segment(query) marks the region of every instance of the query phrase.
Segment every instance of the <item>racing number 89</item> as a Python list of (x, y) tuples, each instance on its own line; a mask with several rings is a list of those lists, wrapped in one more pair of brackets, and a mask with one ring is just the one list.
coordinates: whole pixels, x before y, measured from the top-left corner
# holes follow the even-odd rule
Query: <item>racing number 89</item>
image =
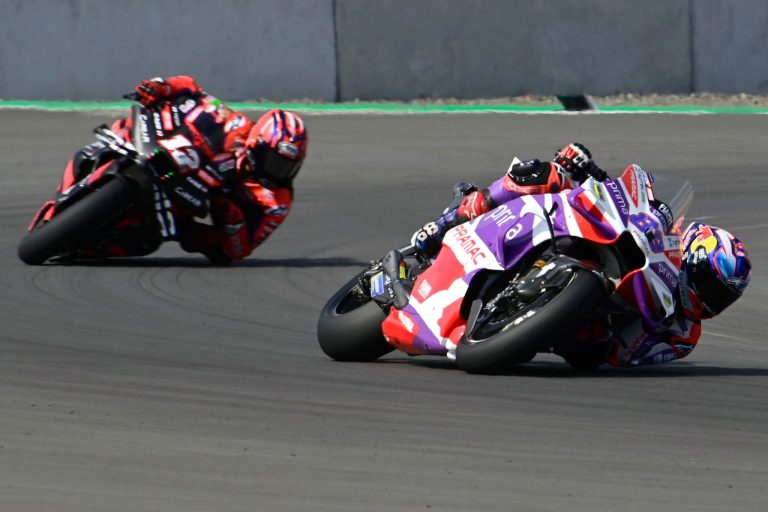
[(657, 220), (651, 216), (645, 213), (643, 213), (630, 215), (630, 222), (647, 235), (651, 249), (655, 252), (660, 252), (664, 250), (663, 233), (659, 228), (659, 224)]

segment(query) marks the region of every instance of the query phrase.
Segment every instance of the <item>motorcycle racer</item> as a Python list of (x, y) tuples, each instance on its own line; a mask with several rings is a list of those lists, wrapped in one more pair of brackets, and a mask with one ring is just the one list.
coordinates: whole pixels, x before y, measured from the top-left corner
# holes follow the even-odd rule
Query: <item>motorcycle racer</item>
[[(678, 282), (676, 311), (660, 325), (650, 326), (635, 317), (609, 325), (585, 325), (570, 339), (553, 347), (555, 351), (575, 367), (594, 368), (606, 362), (614, 366), (632, 366), (667, 362), (687, 356), (696, 345), (701, 334), (701, 320), (714, 317), (740, 297), (750, 281), (751, 264), (744, 244), (722, 228), (692, 222), (681, 236), (682, 265)], [(418, 252), (427, 257), (434, 257), (440, 249), (443, 236), (449, 229), (472, 219), (522, 195), (554, 193), (571, 188), (591, 176), (601, 182), (609, 176), (595, 164), (588, 149), (580, 143), (571, 143), (558, 152), (552, 161), (531, 160), (523, 162), (515, 161), (504, 176), (482, 191), (470, 183), (457, 184), (456, 194), (463, 195), (461, 203), (414, 233), (412, 242)], [(668, 234), (673, 232), (673, 214), (664, 202), (653, 199), (650, 208)]]
[[(183, 127), (177, 136), (157, 142), (173, 160), (180, 174), (195, 171), (204, 166), (221, 180), (223, 187), (209, 198), (211, 225), (196, 221), (191, 216), (178, 219), (179, 243), (184, 251), (203, 253), (215, 264), (226, 264), (246, 257), (278, 228), (289, 214), (293, 198), (293, 181), (300, 170), (307, 151), (308, 135), (304, 122), (297, 114), (280, 109), (272, 109), (261, 116), (255, 123), (243, 114), (233, 110), (198, 86), (194, 78), (187, 76), (145, 79), (135, 86), (134, 97), (143, 105), (151, 107), (161, 102), (186, 97), (194, 99), (194, 104), (186, 114)], [(63, 190), (75, 183), (95, 165), (106, 148), (98, 142), (78, 150), (67, 168), (59, 190)], [(113, 124), (112, 130), (125, 139), (130, 140), (132, 124), (130, 119), (120, 119)], [(122, 247), (109, 247), (104, 250), (107, 255), (137, 254)]]

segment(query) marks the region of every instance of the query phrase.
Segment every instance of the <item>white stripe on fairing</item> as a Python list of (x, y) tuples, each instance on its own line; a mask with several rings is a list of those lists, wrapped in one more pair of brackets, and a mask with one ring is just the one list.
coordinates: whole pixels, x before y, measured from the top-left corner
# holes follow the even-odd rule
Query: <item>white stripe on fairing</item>
[(442, 318), (445, 308), (464, 297), (468, 288), (468, 284), (464, 282), (461, 276), (452, 283), (449, 288), (435, 293), (422, 302), (415, 299), (415, 294), (411, 296), (410, 304), (416, 311), (432, 333), (444, 347), (449, 339), (441, 337), (438, 322)]
[[(532, 242), (534, 246), (547, 241), (551, 239), (549, 228), (544, 216), (545, 215), (539, 202), (531, 196), (522, 196), (520, 199), (524, 200), (525, 205), (521, 210), (520, 217), (527, 215), (531, 215), (535, 218), (532, 221)], [(551, 210), (553, 202), (552, 195), (548, 194), (544, 196), (544, 207), (547, 211)]]

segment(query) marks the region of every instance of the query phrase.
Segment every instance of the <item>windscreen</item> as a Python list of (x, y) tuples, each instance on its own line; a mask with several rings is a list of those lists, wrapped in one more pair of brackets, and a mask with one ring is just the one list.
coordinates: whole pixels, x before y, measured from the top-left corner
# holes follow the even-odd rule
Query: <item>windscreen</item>
[(693, 201), (693, 187), (689, 181), (672, 174), (653, 173), (654, 179), (653, 186), (654, 196), (665, 203), (672, 211), (674, 217), (675, 227), (683, 223)]

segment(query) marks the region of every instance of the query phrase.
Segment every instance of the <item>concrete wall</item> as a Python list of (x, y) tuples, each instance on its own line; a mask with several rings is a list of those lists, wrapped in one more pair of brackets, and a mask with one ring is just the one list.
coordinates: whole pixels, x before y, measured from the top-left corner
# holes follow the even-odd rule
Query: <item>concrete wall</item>
[(0, 0), (0, 99), (117, 99), (139, 80), (160, 75), (189, 74), (195, 76), (201, 85), (222, 98), (249, 99), (264, 97), (280, 99), (309, 97), (326, 100), (335, 99), (335, 66), (333, 14), (331, 1), (304, 0)]
[(738, 92), (768, 94), (768, 0), (694, 0), (695, 4), (693, 25), (694, 57), (695, 66), (694, 87), (697, 91), (728, 92)]
[(768, 93), (768, 1), (760, 0), (215, 0), (0, 0), (0, 99), (115, 99), (144, 77), (190, 73), (207, 89), (228, 100), (313, 98), (319, 100), (408, 99), (423, 97), (484, 98), (532, 93), (549, 94), (675, 93), (697, 91)]
[(688, 0), (653, 0), (631, 1), (603, 0), (513, 0), (494, 2), (479, 0), (379, 0), (375, 2), (340, 0), (337, 10), (340, 86), (342, 97), (378, 98), (383, 97), (402, 99), (425, 96), (494, 97), (529, 93), (552, 94), (577, 93), (608, 94), (626, 91), (672, 93), (690, 90), (691, 61)]

